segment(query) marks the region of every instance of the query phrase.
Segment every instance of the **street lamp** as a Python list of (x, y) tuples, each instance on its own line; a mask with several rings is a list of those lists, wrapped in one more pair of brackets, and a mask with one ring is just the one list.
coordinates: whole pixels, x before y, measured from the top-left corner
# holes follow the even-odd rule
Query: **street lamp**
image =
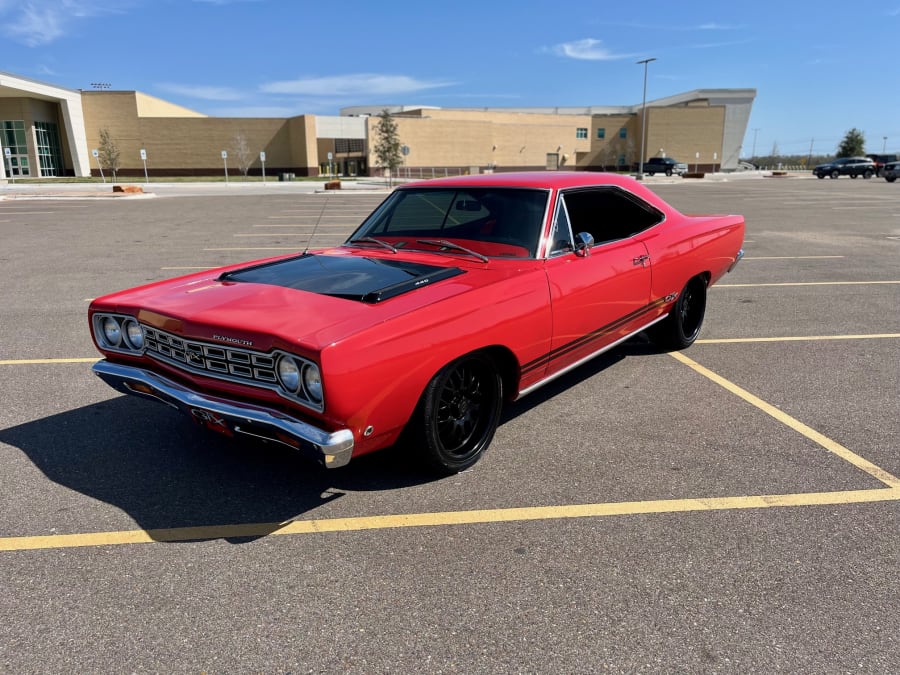
[(646, 137), (646, 96), (647, 80), (648, 64), (653, 61), (657, 60), (654, 56), (635, 63), (644, 65), (643, 91), (642, 108), (641, 146), (637, 179), (642, 181), (643, 177), (644, 152)]
[(883, 146), (882, 153), (884, 153), (886, 152), (886, 148), (887, 136), (883, 136)]

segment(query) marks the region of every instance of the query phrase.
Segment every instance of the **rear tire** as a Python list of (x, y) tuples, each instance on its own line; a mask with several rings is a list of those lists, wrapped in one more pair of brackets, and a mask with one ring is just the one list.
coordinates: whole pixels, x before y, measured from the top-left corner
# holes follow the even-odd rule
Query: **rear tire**
[(839, 171), (835, 170), (833, 170), (830, 174), (830, 178), (832, 179), (836, 179), (838, 178), (840, 174)]
[(889, 176), (891, 177), (885, 176), (885, 180), (888, 182), (892, 183), (896, 180), (896, 176)]
[(864, 179), (871, 179), (874, 174), (871, 170), (866, 170), (863, 175)]
[(475, 353), (461, 357), (442, 368), (427, 385), (411, 421), (409, 440), (411, 447), (430, 470), (441, 475), (451, 475), (467, 469), (476, 463), (490, 445), (500, 420), (503, 396), (502, 379), (494, 363), (484, 354)]
[(664, 320), (652, 326), (648, 331), (649, 338), (661, 348), (668, 350), (680, 350), (688, 347), (697, 339), (704, 319), (706, 306), (707, 286), (705, 279), (698, 276), (688, 281), (678, 298), (672, 310)]

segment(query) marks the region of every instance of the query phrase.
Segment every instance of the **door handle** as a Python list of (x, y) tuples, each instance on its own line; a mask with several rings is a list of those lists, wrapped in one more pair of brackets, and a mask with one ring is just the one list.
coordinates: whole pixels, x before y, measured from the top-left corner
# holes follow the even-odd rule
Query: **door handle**
[(646, 264), (650, 259), (650, 255), (642, 255), (633, 258), (633, 263), (636, 267), (639, 265), (646, 268)]

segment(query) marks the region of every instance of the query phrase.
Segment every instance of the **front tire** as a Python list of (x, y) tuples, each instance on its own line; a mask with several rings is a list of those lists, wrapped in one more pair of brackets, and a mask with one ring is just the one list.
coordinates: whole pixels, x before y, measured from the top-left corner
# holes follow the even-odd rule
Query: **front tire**
[(489, 446), (500, 420), (503, 394), (502, 379), (495, 365), (486, 355), (476, 353), (461, 357), (442, 368), (427, 385), (412, 420), (410, 441), (428, 468), (442, 475), (450, 475), (469, 468), (477, 462)]
[(688, 281), (678, 298), (669, 315), (662, 321), (654, 325), (649, 329), (648, 334), (652, 341), (662, 348), (668, 350), (680, 350), (688, 347), (697, 339), (704, 319), (707, 293), (707, 285), (705, 279), (698, 276)]
[(864, 179), (871, 179), (874, 175), (872, 171), (870, 170), (866, 170), (863, 175)]
[(838, 178), (840, 174), (838, 170), (833, 170), (830, 174), (830, 178), (832, 179), (836, 179)]
[(892, 183), (896, 180), (896, 176), (889, 176), (891, 177), (885, 176), (885, 180), (888, 182)]

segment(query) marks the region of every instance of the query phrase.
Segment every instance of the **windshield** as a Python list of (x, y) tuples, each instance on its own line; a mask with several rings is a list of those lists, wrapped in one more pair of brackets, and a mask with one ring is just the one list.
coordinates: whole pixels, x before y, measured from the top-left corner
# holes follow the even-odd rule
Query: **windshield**
[[(488, 187), (454, 188), (422, 188), (398, 189), (365, 221), (346, 243), (354, 245), (389, 245), (398, 250), (411, 249), (460, 255), (522, 258), (535, 257), (541, 236), (549, 193), (544, 190)], [(437, 246), (435, 242), (445, 242), (446, 246)]]

